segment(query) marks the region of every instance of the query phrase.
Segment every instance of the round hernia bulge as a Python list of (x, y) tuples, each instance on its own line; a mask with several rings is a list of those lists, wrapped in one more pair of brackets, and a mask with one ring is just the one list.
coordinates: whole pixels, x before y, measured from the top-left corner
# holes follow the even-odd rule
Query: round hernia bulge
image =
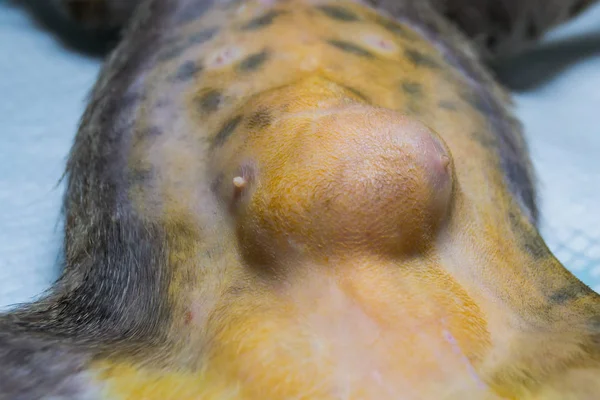
[(451, 155), (439, 137), (421, 123), (390, 110), (355, 105), (347, 107), (293, 115), (281, 119), (265, 132), (250, 139), (244, 153), (256, 163), (256, 179), (250, 195), (235, 211), (240, 240), (246, 256), (258, 262), (267, 263), (291, 257), (344, 258), (368, 253), (395, 257), (424, 250), (430, 245), (449, 211), (453, 179)]

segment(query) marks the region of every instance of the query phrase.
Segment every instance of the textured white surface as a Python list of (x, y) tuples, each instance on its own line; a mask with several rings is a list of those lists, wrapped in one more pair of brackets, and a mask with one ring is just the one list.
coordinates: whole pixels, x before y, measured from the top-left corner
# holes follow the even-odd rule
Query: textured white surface
[[(0, 2), (0, 107), (0, 310), (11, 304), (28, 301), (42, 293), (58, 276), (62, 229), (60, 215), (60, 206), (64, 185), (58, 185), (77, 124), (84, 107), (85, 96), (93, 84), (100, 66), (100, 61), (67, 50), (47, 32), (38, 28), (22, 10)], [(535, 89), (515, 95), (520, 116), (524, 122), (541, 184), (543, 232), (549, 245), (563, 262), (588, 284), (600, 292), (600, 212), (597, 206), (600, 199), (600, 38), (595, 43), (596, 55), (587, 54)], [(600, 6), (588, 14), (554, 33), (550, 39), (555, 40), (600, 28)], [(522, 66), (512, 67), (511, 75), (516, 76), (526, 73), (535, 60)], [(563, 62), (560, 54), (548, 63)]]

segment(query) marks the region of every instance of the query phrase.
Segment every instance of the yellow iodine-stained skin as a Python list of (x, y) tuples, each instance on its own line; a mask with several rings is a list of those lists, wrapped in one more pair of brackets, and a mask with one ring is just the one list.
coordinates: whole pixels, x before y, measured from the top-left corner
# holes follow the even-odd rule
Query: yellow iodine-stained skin
[(131, 180), (127, 194), (140, 217), (161, 223), (167, 231), (170, 317), (165, 343), (148, 355), (98, 357), (90, 368), (106, 399), (590, 399), (600, 391), (600, 372), (597, 328), (600, 298), (567, 272), (546, 249), (526, 213), (508, 188), (491, 123), (461, 70), (449, 63), (438, 48), (409, 25), (398, 24), (363, 4), (346, 1), (262, 1), (216, 4), (197, 18), (179, 18), (169, 40), (157, 51), (152, 64), (133, 84), (144, 91), (143, 101), (135, 110), (135, 132), (126, 161)]

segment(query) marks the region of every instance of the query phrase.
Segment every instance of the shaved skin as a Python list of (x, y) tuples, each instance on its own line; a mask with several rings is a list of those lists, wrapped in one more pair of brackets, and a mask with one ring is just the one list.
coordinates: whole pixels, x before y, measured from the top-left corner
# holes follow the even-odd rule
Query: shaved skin
[[(481, 98), (468, 74), (410, 23), (397, 23), (385, 14), (359, 2), (291, 0), (285, 1), (218, 2), (194, 18), (191, 0), (168, 15), (169, 46), (157, 42), (145, 66), (122, 91), (135, 98), (127, 145), (121, 151), (122, 175), (133, 177), (122, 184), (122, 201), (138, 219), (164, 230), (165, 259), (160, 273), (169, 276), (160, 301), (166, 311), (151, 338), (113, 341), (104, 347), (82, 346), (88, 383), (97, 399), (242, 399), (596, 399), (600, 394), (600, 297), (569, 273), (548, 250), (535, 228), (534, 212), (510, 181), (503, 145), (489, 103), (507, 104), (505, 93), (495, 85)], [(528, 160), (511, 160), (528, 170)], [(511, 120), (510, 112), (501, 107), (503, 119)]]

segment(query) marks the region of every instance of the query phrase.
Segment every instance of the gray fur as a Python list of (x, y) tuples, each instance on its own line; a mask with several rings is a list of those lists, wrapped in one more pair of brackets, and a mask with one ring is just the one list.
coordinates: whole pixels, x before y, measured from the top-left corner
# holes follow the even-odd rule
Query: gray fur
[(0, 334), (0, 400), (32, 400), (48, 398), (57, 399), (76, 399), (81, 400), (94, 398), (90, 391), (90, 386), (87, 378), (84, 373), (86, 358), (83, 354), (75, 352), (73, 348), (67, 347), (51, 340), (36, 338), (26, 334), (2, 330)]

